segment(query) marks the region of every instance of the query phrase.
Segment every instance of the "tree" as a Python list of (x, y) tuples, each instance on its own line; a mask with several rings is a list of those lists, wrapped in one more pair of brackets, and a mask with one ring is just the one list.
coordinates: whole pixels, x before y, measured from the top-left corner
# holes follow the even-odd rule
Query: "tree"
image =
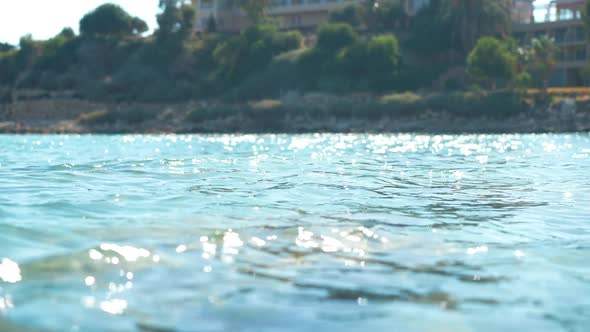
[(162, 11), (157, 17), (159, 29), (156, 32), (156, 38), (163, 51), (168, 54), (176, 54), (179, 49), (181, 49), (184, 43), (193, 33), (197, 14), (194, 6), (185, 3), (179, 0), (160, 0), (160, 7)]
[(478, 41), (475, 47), (469, 55), (467, 60), (468, 68), (468, 73), (476, 79), (483, 81), (489, 82), (494, 89), (499, 81), (511, 81), (514, 77), (514, 59), (503, 42), (493, 37), (481, 37)]
[(413, 20), (413, 24), (408, 44), (408, 47), (419, 53), (427, 56), (430, 58), (436, 58), (436, 55), (443, 54), (451, 50), (453, 45), (452, 34), (452, 18), (444, 0), (431, 0), (429, 5), (417, 13)]
[(145, 21), (137, 17), (134, 17), (131, 22), (132, 29), (134, 34), (142, 34), (148, 31), (150, 29)]
[(19, 70), (12, 83), (11, 99), (13, 103), (17, 100), (17, 91), (21, 85), (31, 74), (35, 64), (41, 53), (41, 48), (38, 41), (33, 40), (32, 35), (28, 34), (20, 38), (19, 45), (19, 49), (16, 55), (14, 66)]
[(71, 39), (75, 37), (75, 33), (72, 28), (68, 27), (64, 28), (63, 28), (61, 32), (57, 35), (60, 36), (61, 36), (67, 39)]
[(194, 6), (184, 3), (184, 1), (174, 0), (160, 0), (160, 9), (163, 11), (157, 16), (158, 24), (158, 30), (156, 34), (160, 38), (166, 38), (181, 37), (182, 40), (188, 35), (192, 34), (197, 14)]
[(84, 36), (103, 36), (120, 37), (128, 35), (139, 34), (147, 31), (147, 24), (139, 18), (131, 16), (119, 6), (111, 3), (107, 3), (100, 6), (83, 17), (80, 22), (80, 33)]
[(453, 30), (452, 34), (456, 47), (467, 54), (474, 46), (479, 37), (486, 36), (492, 36), (496, 35), (505, 36), (511, 31), (511, 16), (512, 0), (496, 0), (492, 1), (486, 0), (445, 0), (449, 2), (449, 9), (453, 18)]
[(20, 38), (19, 45), (19, 49), (17, 57), (17, 62), (20, 68), (25, 69), (32, 67), (36, 59), (40, 55), (40, 51), (38, 43), (34, 41), (31, 34), (28, 34)]
[(215, 17), (211, 15), (211, 16), (208, 17), (207, 22), (206, 31), (210, 33), (213, 33), (217, 31), (217, 23)]
[(558, 49), (555, 45), (554, 40), (545, 35), (534, 39), (531, 41), (532, 57), (536, 67), (541, 73), (543, 80), (543, 87), (545, 92), (547, 92), (548, 87), (553, 71), (555, 65), (557, 61), (557, 55)]

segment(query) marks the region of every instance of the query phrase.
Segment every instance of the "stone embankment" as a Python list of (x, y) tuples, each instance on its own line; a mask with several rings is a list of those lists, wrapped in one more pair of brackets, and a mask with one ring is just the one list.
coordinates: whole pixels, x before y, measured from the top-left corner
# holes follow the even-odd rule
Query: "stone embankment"
[[(299, 103), (291, 101), (289, 107), (283, 107), (283, 102), (270, 100), (255, 103), (229, 104), (210, 102), (188, 102), (172, 104), (142, 103), (102, 103), (71, 98), (51, 98), (0, 104), (0, 133), (71, 133), (76, 134), (105, 133), (288, 133), (329, 132), (358, 132), (387, 133), (408, 132), (431, 133), (530, 133), (555, 132), (590, 132), (590, 108), (587, 103), (582, 105), (571, 100), (565, 99), (551, 107), (508, 116), (457, 115), (443, 110), (426, 110), (415, 112), (383, 111), (367, 113), (359, 110), (359, 105), (370, 109), (370, 103), (365, 100), (340, 100), (336, 96), (319, 108), (318, 97), (306, 96)], [(356, 110), (348, 112), (347, 107), (353, 104)], [(307, 109), (314, 104), (314, 110)]]

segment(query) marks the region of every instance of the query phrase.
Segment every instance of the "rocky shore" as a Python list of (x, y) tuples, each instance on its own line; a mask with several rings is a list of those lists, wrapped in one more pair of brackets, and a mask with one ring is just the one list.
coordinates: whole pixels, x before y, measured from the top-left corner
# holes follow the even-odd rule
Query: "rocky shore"
[(425, 109), (411, 112), (389, 111), (385, 108), (375, 112), (362, 112), (357, 110), (361, 106), (371, 109), (370, 102), (361, 98), (344, 100), (336, 98), (326, 103), (322, 96), (323, 103), (307, 95), (299, 104), (291, 101), (286, 108), (283, 101), (266, 100), (255, 103), (234, 104), (187, 102), (174, 104), (102, 103), (70, 98), (32, 100), (0, 105), (0, 133), (33, 134), (93, 134), (162, 133), (287, 133), (342, 132), (397, 133), (407, 132), (430, 133), (527, 133), (590, 132), (590, 108), (566, 101), (543, 109), (538, 109), (507, 116), (495, 116), (476, 114), (457, 114), (444, 110)]

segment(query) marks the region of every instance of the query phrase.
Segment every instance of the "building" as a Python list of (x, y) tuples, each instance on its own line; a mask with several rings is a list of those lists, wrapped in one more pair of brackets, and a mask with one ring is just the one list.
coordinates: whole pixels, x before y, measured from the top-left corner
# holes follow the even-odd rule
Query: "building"
[(538, 19), (528, 21), (519, 19), (525, 17), (512, 12), (515, 19), (513, 26), (514, 37), (522, 43), (529, 43), (532, 38), (546, 35), (554, 39), (556, 45), (559, 49), (558, 59), (550, 85), (558, 87), (569, 86), (586, 86), (590, 84), (590, 79), (583, 74), (586, 67), (590, 62), (590, 49), (584, 25), (581, 19), (581, 8), (586, 0), (557, 0), (544, 7), (536, 10), (544, 11), (544, 15), (537, 15)]
[(513, 0), (512, 21), (516, 23), (524, 24), (528, 24), (533, 22), (534, 18), (534, 0)]
[[(322, 23), (328, 21), (331, 11), (346, 5), (363, 2), (365, 0), (273, 0), (269, 12), (270, 16), (278, 19), (283, 29), (313, 29)], [(207, 22), (212, 18), (215, 20), (217, 29), (224, 32), (238, 32), (248, 26), (248, 19), (244, 13), (237, 8), (230, 8), (225, 0), (193, 0), (193, 4), (198, 7), (198, 11), (199, 19), (196, 27), (200, 31), (206, 30)], [(430, 0), (406, 0), (405, 7), (409, 15), (413, 15), (430, 2)]]
[[(330, 11), (346, 4), (357, 2), (354, 0), (273, 0), (269, 12), (270, 16), (278, 19), (282, 27), (286, 29), (305, 29), (312, 28), (328, 20)], [(249, 25), (249, 20), (243, 11), (238, 8), (231, 8), (222, 0), (212, 0), (210, 1), (200, 1), (200, 7), (198, 11), (200, 19), (200, 29), (203, 30), (208, 20), (215, 18), (217, 29), (224, 32), (238, 32)]]

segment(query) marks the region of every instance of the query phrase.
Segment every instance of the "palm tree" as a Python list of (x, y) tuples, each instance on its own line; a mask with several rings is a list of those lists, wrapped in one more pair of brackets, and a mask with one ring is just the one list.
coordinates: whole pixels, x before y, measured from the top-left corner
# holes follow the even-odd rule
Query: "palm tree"
[(519, 74), (526, 72), (527, 67), (531, 61), (532, 56), (532, 52), (530, 48), (521, 46), (518, 46), (513, 54), (514, 54), (515, 58), (515, 71), (518, 75)]
[(514, 71), (517, 75), (526, 72), (533, 59), (532, 48), (527, 45), (519, 45), (517, 41), (511, 38), (507, 38), (505, 42), (508, 52), (513, 56), (514, 60)]
[(558, 49), (555, 45), (554, 40), (545, 35), (540, 37), (533, 39), (531, 43), (533, 60), (539, 70), (541, 71), (543, 79), (543, 84), (544, 92), (547, 93), (550, 78), (553, 72), (554, 67), (557, 61), (557, 55)]

